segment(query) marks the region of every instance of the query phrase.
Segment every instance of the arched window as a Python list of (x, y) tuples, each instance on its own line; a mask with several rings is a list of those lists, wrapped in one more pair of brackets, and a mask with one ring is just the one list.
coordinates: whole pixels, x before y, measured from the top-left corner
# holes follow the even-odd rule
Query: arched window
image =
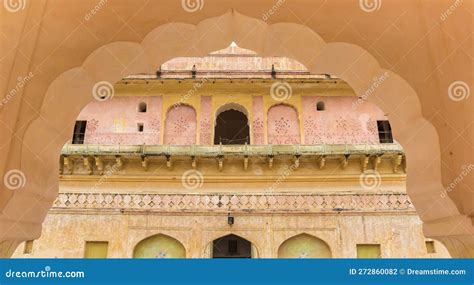
[(281, 258), (328, 258), (332, 257), (331, 251), (329, 246), (322, 240), (318, 238), (308, 234), (300, 234), (295, 236), (288, 239), (281, 244), (278, 250), (278, 257)]
[(147, 104), (144, 102), (140, 102), (138, 105), (138, 112), (143, 113), (147, 112)]
[(135, 247), (133, 253), (133, 258), (186, 258), (186, 251), (182, 243), (175, 239), (169, 236), (163, 234), (159, 234), (147, 238), (139, 242)]
[(316, 105), (317, 112), (318, 111), (324, 111), (325, 109), (325, 103), (322, 101), (318, 101)]
[(268, 111), (268, 143), (273, 144), (289, 144), (300, 144), (300, 133), (298, 117), (297, 111), (293, 107), (283, 104), (279, 104), (271, 107)]
[(167, 113), (166, 118), (164, 138), (164, 144), (177, 145), (190, 145), (196, 143), (196, 114), (195, 109), (191, 107), (186, 105), (177, 105), (170, 108)]
[(215, 124), (214, 140), (214, 144), (218, 144), (222, 143), (224, 145), (237, 144), (249, 144), (250, 142), (248, 119), (246, 113), (245, 109), (239, 105), (230, 104), (220, 108), (220, 113), (218, 110), (218, 113)]

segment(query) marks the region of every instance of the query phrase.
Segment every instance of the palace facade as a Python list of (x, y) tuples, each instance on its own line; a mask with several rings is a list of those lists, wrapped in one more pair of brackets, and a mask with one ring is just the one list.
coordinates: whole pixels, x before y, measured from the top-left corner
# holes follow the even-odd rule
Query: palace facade
[(155, 74), (132, 75), (115, 84), (100, 81), (93, 92), (94, 100), (79, 114), (71, 141), (65, 144), (60, 155), (60, 192), (43, 225), (43, 232), (39, 239), (26, 242), (15, 251), (14, 257), (133, 257), (222, 258), (231, 257), (254, 258), (405, 257), (450, 257), (442, 243), (423, 237), (421, 222), (406, 192), (406, 159), (402, 147), (394, 140), (388, 119), (378, 107), (358, 97), (347, 83), (329, 75), (310, 74), (302, 64), (288, 58), (274, 57), (262, 58), (253, 52), (233, 45), (202, 58), (188, 57), (175, 58), (162, 65)]

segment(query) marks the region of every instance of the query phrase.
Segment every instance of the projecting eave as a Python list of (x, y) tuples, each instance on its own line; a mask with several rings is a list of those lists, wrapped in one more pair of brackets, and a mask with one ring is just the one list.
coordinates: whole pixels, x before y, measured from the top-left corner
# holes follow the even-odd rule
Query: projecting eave
[(114, 96), (143, 96), (172, 95), (181, 96), (185, 93), (192, 92), (192, 95), (206, 95), (219, 93), (234, 94), (268, 95), (273, 85), (279, 82), (284, 82), (289, 84), (293, 94), (297, 94), (301, 96), (314, 96), (314, 95), (330, 97), (333, 96), (357, 96), (353, 89), (346, 81), (336, 78), (311, 78), (307, 77), (299, 78), (274, 79), (270, 78), (175, 78), (164, 78), (158, 79), (155, 77), (130, 78), (121, 80), (114, 85)]
[(398, 143), (388, 144), (362, 145), (346, 144), (330, 145), (326, 144), (316, 145), (196, 145), (182, 146), (160, 145), (76, 145), (66, 144), (63, 148), (61, 154), (61, 174), (70, 173), (77, 163), (84, 165), (88, 173), (100, 172), (104, 169), (104, 165), (111, 163), (121, 168), (125, 161), (139, 163), (146, 169), (151, 161), (165, 163), (166, 168), (172, 169), (175, 162), (181, 165), (187, 164), (196, 169), (197, 163), (210, 165), (214, 164), (220, 172), (228, 165), (242, 164), (243, 170), (247, 170), (250, 162), (266, 165), (270, 170), (275, 162), (289, 161), (294, 169), (298, 168), (302, 165), (310, 165), (319, 169), (325, 169), (327, 165), (345, 170), (350, 166), (354, 174), (366, 171), (370, 165), (375, 171), (381, 167), (395, 174), (404, 174), (406, 164), (403, 149)]

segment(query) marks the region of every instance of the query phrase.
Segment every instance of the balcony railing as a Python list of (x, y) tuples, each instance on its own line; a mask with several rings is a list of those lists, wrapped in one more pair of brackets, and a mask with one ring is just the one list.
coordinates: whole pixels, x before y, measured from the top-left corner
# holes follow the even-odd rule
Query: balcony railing
[(158, 156), (174, 156), (179, 155), (184, 156), (207, 157), (230, 156), (262, 156), (285, 155), (295, 155), (299, 156), (312, 155), (350, 155), (354, 154), (365, 155), (398, 154), (404, 154), (403, 148), (398, 143), (386, 143), (382, 144), (330, 144), (308, 145), (119, 145), (82, 144), (84, 145), (65, 144), (60, 155), (127, 155)]

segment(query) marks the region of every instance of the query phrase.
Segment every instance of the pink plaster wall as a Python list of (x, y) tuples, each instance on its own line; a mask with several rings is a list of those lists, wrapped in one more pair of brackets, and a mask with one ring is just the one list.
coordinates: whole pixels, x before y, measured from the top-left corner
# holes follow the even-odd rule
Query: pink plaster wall
[(289, 145), (294, 144), (300, 144), (301, 138), (299, 128), (298, 115), (296, 109), (290, 106), (282, 104), (280, 104), (271, 107), (268, 112), (267, 120), (268, 144), (285, 144)]
[(200, 131), (200, 144), (203, 145), (211, 145), (212, 143), (212, 137), (211, 139), (212, 131), (211, 120), (212, 104), (212, 100), (211, 96), (202, 96), (201, 98), (201, 102)]
[(261, 96), (254, 96), (253, 99), (253, 106), (252, 104), (253, 112), (253, 116), (252, 129), (253, 137), (252, 144), (259, 145), (265, 144), (264, 135), (264, 118), (263, 101), (263, 97)]
[[(323, 143), (332, 144), (342, 144), (346, 143), (351, 144), (377, 144), (379, 141), (376, 120), (387, 120), (386, 116), (376, 105), (364, 101), (359, 105), (356, 104), (357, 98), (351, 97), (331, 97), (309, 96), (302, 98), (304, 132), (305, 144), (319, 144)], [(316, 107), (317, 101), (323, 101), (325, 104), (325, 111), (317, 111)], [(352, 106), (356, 106), (355, 110)]]
[(164, 144), (177, 145), (187, 145), (196, 144), (196, 111), (192, 107), (185, 105), (178, 105), (169, 109), (166, 115), (165, 131), (164, 136)]
[[(303, 96), (302, 101), (302, 108), (301, 121), (304, 131), (304, 141), (302, 141), (299, 131), (298, 115), (295, 109), (286, 105), (275, 105), (267, 113), (267, 121), (268, 143), (277, 144), (319, 144), (323, 143), (332, 144), (375, 144), (379, 143), (376, 121), (388, 119), (377, 106), (370, 103), (364, 102), (354, 105), (358, 98), (342, 97)], [(113, 98), (103, 102), (94, 101), (85, 107), (78, 117), (78, 120), (87, 120), (87, 125), (84, 144), (160, 144), (162, 103), (161, 95), (155, 97), (125, 97)], [(164, 144), (187, 145), (196, 143), (196, 134), (197, 126), (195, 109), (186, 105), (181, 105), (168, 110), (164, 139)], [(263, 96), (254, 96), (252, 108), (252, 129), (253, 137), (252, 144), (265, 144)], [(212, 144), (212, 132), (213, 126), (211, 122), (212, 102), (212, 96), (202, 96), (200, 121), (201, 129), (199, 144)], [(147, 103), (147, 113), (138, 113), (138, 105), (141, 101)], [(316, 111), (316, 105), (318, 101), (325, 102), (325, 111)], [(144, 132), (138, 132), (137, 123), (144, 123)]]
[[(84, 143), (89, 144), (160, 144), (160, 121), (162, 105), (162, 98), (158, 96), (156, 97), (116, 97), (103, 101), (94, 101), (88, 104), (81, 112), (78, 117), (78, 120), (87, 120), (87, 124)], [(147, 113), (142, 113), (138, 112), (138, 104), (144, 101), (147, 105)], [(144, 123), (144, 132), (138, 132), (137, 123)]]

